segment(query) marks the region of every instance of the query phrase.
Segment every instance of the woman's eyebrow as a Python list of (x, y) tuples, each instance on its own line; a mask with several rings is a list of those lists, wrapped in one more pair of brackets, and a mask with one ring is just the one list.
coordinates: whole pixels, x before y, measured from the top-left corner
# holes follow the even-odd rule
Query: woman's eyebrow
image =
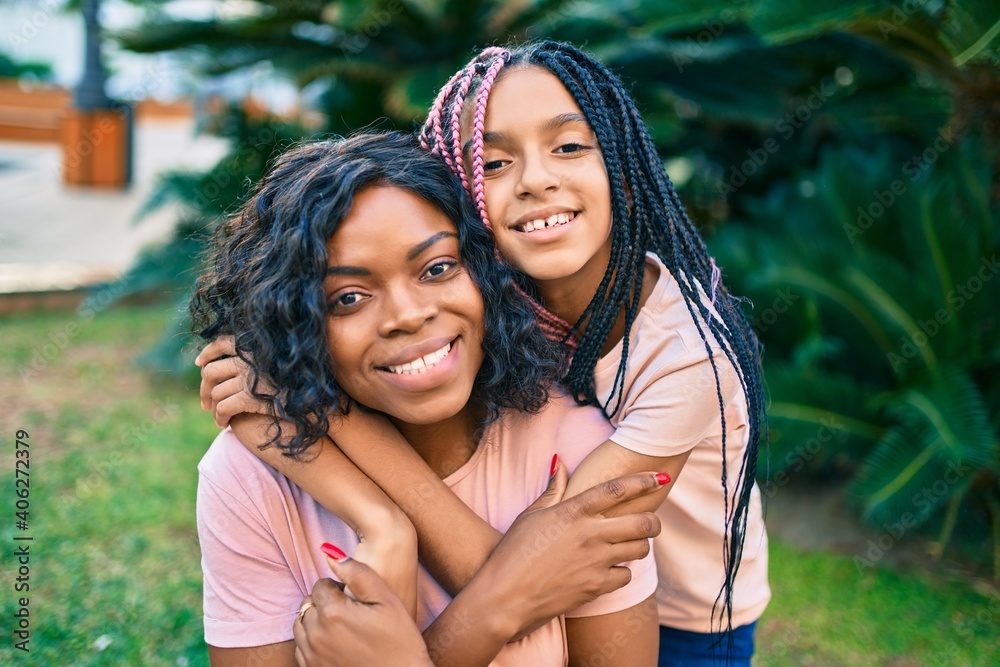
[(407, 252), (406, 258), (408, 261), (414, 259), (434, 244), (443, 239), (449, 237), (458, 238), (457, 233), (442, 231), (433, 235), (424, 241), (416, 245)]
[(333, 266), (327, 268), (326, 274), (327, 276), (336, 275), (345, 275), (352, 276), (357, 275), (366, 276), (370, 276), (371, 272), (367, 269), (361, 267), (345, 266)]
[[(414, 259), (429, 248), (444, 238), (458, 238), (457, 233), (443, 231), (435, 234), (416, 245), (407, 252), (406, 259), (409, 261)], [(327, 268), (326, 275), (368, 276), (372, 275), (370, 270), (362, 267), (350, 266), (331, 266)]]

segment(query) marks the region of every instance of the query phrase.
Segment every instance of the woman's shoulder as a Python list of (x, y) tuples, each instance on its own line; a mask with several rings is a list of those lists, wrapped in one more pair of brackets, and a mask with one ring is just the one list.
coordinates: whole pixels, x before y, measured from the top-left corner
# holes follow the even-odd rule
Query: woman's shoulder
[(606, 440), (612, 431), (612, 427), (601, 409), (593, 405), (579, 403), (561, 387), (550, 390), (549, 401), (541, 413), (529, 425), (532, 439), (539, 437), (549, 437), (555, 445), (555, 451), (561, 454), (570, 450), (582, 449), (588, 452)]
[(582, 404), (573, 398), (561, 385), (550, 389), (548, 402), (539, 416), (545, 423), (561, 427), (575, 421), (588, 425), (598, 424), (607, 421), (603, 413), (599, 408), (589, 404)]
[(265, 496), (268, 490), (278, 484), (279, 473), (250, 452), (229, 427), (219, 433), (198, 464), (198, 471), (201, 480), (234, 497), (241, 497), (251, 501)]

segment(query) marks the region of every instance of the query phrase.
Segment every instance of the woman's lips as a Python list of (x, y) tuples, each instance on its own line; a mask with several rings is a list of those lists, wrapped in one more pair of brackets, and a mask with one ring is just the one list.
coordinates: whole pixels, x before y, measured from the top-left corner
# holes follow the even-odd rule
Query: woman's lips
[[(418, 358), (414, 361), (390, 367), (382, 367), (376, 368), (381, 378), (399, 388), (408, 391), (425, 391), (434, 389), (449, 381), (458, 365), (461, 345), (461, 338), (459, 337), (438, 350)], [(448, 350), (443, 355), (439, 354), (444, 348)], [(429, 365), (426, 360), (429, 356), (432, 361)]]

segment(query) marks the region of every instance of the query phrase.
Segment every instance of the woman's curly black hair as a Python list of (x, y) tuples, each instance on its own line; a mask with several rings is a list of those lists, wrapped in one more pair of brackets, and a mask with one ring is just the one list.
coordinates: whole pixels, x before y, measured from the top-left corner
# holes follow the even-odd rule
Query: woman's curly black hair
[[(333, 409), (346, 413), (354, 402), (335, 381), (325, 322), (328, 310), (323, 284), (328, 262), (327, 243), (349, 211), (356, 195), (366, 187), (391, 186), (406, 189), (437, 207), (456, 224), (461, 259), (485, 302), (483, 358), (470, 401), (483, 427), (496, 420), (505, 409), (536, 412), (548, 401), (548, 387), (558, 379), (562, 365), (560, 348), (540, 331), (532, 305), (513, 288), (512, 271), (497, 258), (492, 234), (480, 224), (461, 183), (439, 157), (421, 148), (413, 136), (395, 132), (359, 134), (349, 138), (300, 145), (279, 156), (238, 213), (220, 225), (209, 255), (209, 271), (199, 279), (190, 306), (194, 332), (207, 341), (226, 334), (235, 335), (237, 353), (251, 367), (251, 393), (270, 403), (275, 426), (266, 446), (277, 445), (285, 455), (298, 456), (327, 434)], [(281, 420), (294, 425), (293, 434), (282, 438)]]

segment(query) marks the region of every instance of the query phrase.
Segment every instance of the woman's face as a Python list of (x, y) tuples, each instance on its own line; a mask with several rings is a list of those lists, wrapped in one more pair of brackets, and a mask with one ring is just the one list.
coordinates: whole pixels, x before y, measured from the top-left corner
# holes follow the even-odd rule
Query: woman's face
[[(571, 278), (576, 282), (599, 284), (610, 259), (611, 199), (606, 167), (594, 133), (578, 105), (556, 76), (537, 66), (503, 71), (491, 89), (484, 124), (484, 187), (486, 207), (499, 248), (506, 259), (540, 283)], [(464, 114), (462, 145), (471, 139), (471, 113)], [(465, 164), (471, 169), (472, 158), (466, 153)]]
[(484, 307), (481, 294), (462, 265), (455, 225), (441, 210), (409, 191), (398, 187), (380, 186), (364, 189), (355, 197), (352, 208), (328, 242), (328, 270), (324, 285), (328, 306), (327, 329), (336, 379), (344, 391), (360, 403), (409, 424), (434, 424), (458, 414), (468, 403), (482, 360)]

